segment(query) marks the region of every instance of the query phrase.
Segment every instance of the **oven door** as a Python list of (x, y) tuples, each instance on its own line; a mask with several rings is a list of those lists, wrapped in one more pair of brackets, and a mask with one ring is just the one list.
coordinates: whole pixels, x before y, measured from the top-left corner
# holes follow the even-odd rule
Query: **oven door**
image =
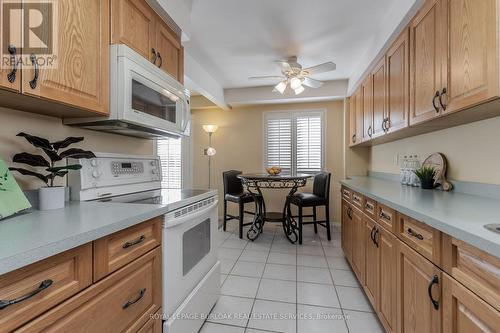
[(165, 216), (163, 235), (163, 304), (165, 313), (169, 318), (181, 304), (217, 263), (217, 246), (215, 238), (218, 226), (218, 198), (213, 197), (170, 213)]

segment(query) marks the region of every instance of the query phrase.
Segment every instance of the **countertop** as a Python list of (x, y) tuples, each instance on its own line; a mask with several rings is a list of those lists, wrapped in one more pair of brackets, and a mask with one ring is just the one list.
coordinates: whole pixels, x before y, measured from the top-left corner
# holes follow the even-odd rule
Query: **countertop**
[(500, 235), (484, 228), (484, 224), (500, 223), (500, 200), (482, 196), (456, 192), (447, 192), (436, 190), (426, 190), (402, 185), (398, 182), (372, 177), (354, 177), (350, 179), (342, 180), (342, 184), (362, 194), (443, 232), (478, 248), (496, 257), (500, 257)]
[(204, 191), (176, 190), (162, 191), (163, 198), (168, 198), (161, 204), (142, 204), (107, 202), (69, 202), (64, 209), (48, 211), (33, 211), (0, 221), (0, 275), (14, 270), (84, 244), (166, 213), (189, 204), (217, 194), (216, 191), (208, 190)]

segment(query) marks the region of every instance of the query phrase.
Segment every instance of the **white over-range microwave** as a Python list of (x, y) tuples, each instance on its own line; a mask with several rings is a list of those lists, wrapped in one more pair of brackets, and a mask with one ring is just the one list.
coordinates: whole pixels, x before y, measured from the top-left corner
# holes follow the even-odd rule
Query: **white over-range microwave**
[(122, 44), (116, 44), (110, 46), (110, 95), (109, 116), (100, 117), (65, 119), (65, 124), (101, 131), (146, 138), (178, 137), (182, 135), (189, 135), (190, 118), (189, 91), (182, 86), (178, 81), (130, 48)]

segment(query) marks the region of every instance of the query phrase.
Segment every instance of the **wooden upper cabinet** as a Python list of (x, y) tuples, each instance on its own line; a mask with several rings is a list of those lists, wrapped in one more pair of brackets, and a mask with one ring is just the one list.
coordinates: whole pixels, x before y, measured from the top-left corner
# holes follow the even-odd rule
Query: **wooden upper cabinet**
[(397, 269), (398, 247), (398, 239), (390, 232), (381, 227), (378, 227), (379, 232), (376, 237), (376, 239), (379, 245), (379, 260), (380, 264), (379, 269), (380, 274), (379, 277), (380, 281), (379, 290), (378, 313), (382, 324), (388, 333), (393, 333), (397, 332), (397, 290), (395, 287), (397, 284), (398, 273)]
[(398, 279), (397, 283), (398, 297), (398, 322), (399, 328), (398, 332), (405, 333), (432, 333), (441, 332), (441, 323), (442, 299), (441, 295), (442, 281), (442, 274), (440, 270), (422, 256), (404, 244), (400, 242), (398, 254)]
[(175, 35), (163, 21), (157, 20), (157, 32), (155, 45), (159, 58), (156, 62), (157, 66), (165, 71), (181, 82), (183, 81), (183, 73), (181, 70), (182, 66), (183, 52), (180, 40)]
[(442, 0), (427, 0), (410, 24), (410, 125), (420, 123), (434, 118), (440, 115), (439, 98), (436, 98), (436, 92), (440, 92), (443, 87), (441, 76), (442, 56), (444, 47), (441, 29), (443, 17), (441, 6)]
[(44, 67), (24, 68), (22, 78), (22, 89), (24, 94), (32, 95), (103, 114), (108, 113), (109, 85), (109, 0), (74, 0), (72, 1), (58, 1), (57, 42), (57, 66), (54, 70)]
[(384, 57), (377, 65), (372, 73), (373, 79), (373, 133), (372, 135), (374, 138), (384, 134), (385, 132), (386, 106), (386, 62)]
[(393, 132), (403, 128), (408, 127), (409, 90), (409, 30), (405, 29), (388, 51), (386, 55), (387, 81), (387, 90), (386, 127), (388, 132)]
[(111, 0), (111, 40), (112, 44), (125, 44), (133, 49), (144, 57), (153, 62), (154, 56), (152, 50), (156, 42), (155, 22), (156, 16), (155, 12), (149, 7), (145, 1), (141, 0)]
[(373, 76), (369, 75), (362, 84), (361, 88), (363, 104), (362, 111), (363, 109), (363, 123), (362, 142), (371, 140), (373, 133)]
[(443, 279), (443, 333), (485, 333), (500, 332), (500, 312), (496, 310), (478, 297), (455, 280), (444, 274)]
[[(9, 40), (9, 43), (3, 42), (0, 50), (0, 54), (2, 62), (0, 65), (0, 88), (4, 88), (15, 91), (20, 92), (21, 88), (21, 71), (19, 67), (14, 68), (14, 65), (19, 58), (19, 49), (20, 45), (16, 45), (15, 41)], [(4, 27), (6, 23), (3, 21), (3, 17), (2, 6), (0, 1), (0, 26)], [(22, 26), (21, 20), (16, 24), (18, 26), (19, 32), (21, 32)], [(8, 36), (4, 35), (5, 36), (0, 36), (0, 38), (8, 38), (10, 39), (13, 35)], [(8, 62), (8, 66), (4, 66), (6, 60)], [(11, 20), (15, 19), (12, 16)]]
[(498, 61), (499, 55), (498, 14), (499, 4), (497, 0), (483, 0), (479, 1), (461, 0), (443, 0), (443, 13), (441, 17), (445, 25), (448, 44), (447, 52), (443, 55), (443, 76), (446, 80), (443, 85), (446, 90), (443, 99), (446, 108), (443, 113), (449, 113), (479, 104), (499, 96), (499, 65)]
[(361, 143), (363, 138), (363, 125), (364, 127), (363, 120), (363, 100), (362, 87), (359, 87), (355, 94), (355, 98), (356, 100), (355, 104), (356, 110), (355, 114), (356, 122), (356, 144)]
[(353, 94), (349, 99), (349, 139), (348, 137), (349, 146), (352, 146), (356, 144), (356, 96)]

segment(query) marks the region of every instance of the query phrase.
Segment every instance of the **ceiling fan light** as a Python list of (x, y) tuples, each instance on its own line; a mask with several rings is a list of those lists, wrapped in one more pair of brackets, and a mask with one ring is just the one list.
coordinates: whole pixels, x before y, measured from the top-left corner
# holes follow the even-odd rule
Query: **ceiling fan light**
[(302, 85), (300, 86), (296, 89), (294, 89), (295, 91), (295, 95), (298, 95), (305, 91), (305, 89)]
[(274, 88), (274, 89), (282, 94), (284, 93), (287, 86), (287, 85), (286, 81), (281, 81), (281, 82), (277, 84)]
[(291, 89), (295, 90), (302, 86), (302, 82), (299, 78), (295, 77), (293, 77), (290, 81), (290, 85)]

